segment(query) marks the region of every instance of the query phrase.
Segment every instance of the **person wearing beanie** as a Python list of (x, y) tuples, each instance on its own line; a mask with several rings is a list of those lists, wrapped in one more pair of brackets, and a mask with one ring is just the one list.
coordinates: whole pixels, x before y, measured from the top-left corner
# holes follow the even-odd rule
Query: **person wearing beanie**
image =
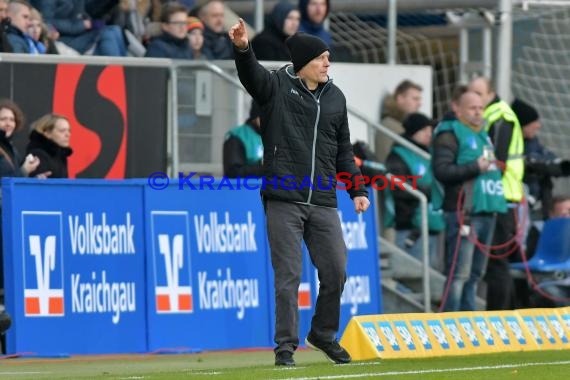
[(263, 144), (260, 134), (260, 124), (261, 112), (260, 108), (255, 101), (252, 101), (249, 116), (245, 123), (233, 128), (225, 135), (225, 139), (223, 147), (223, 156), (224, 176), (231, 178), (253, 176), (260, 177), (262, 174)]
[(204, 26), (202, 22), (199, 18), (191, 16), (187, 20), (187, 29), (189, 44), (192, 51), (193, 57), (196, 60), (204, 60), (213, 59), (212, 53), (204, 46)]
[(544, 220), (548, 219), (553, 197), (553, 185), (552, 177), (566, 176), (570, 175), (570, 162), (562, 159), (542, 145), (538, 137), (538, 132), (542, 127), (539, 115), (537, 111), (534, 107), (522, 100), (517, 98), (513, 102), (511, 107), (517, 116), (522, 127), (524, 140), (525, 174), (523, 181), (527, 185), (529, 194), (528, 199), (529, 206), (532, 211), (532, 218)]
[(285, 40), (290, 36), (294, 34), (298, 31), (300, 19), (300, 12), (291, 4), (285, 0), (281, 0), (273, 9), (266, 23), (265, 29), (253, 38), (251, 42), (254, 52), (258, 60), (279, 61), (290, 61), (290, 56), (288, 50), (285, 44)]
[(319, 291), (309, 333), (304, 342), (311, 348), (322, 351), (333, 362), (339, 364), (351, 362), (351, 356), (339, 344), (336, 337), (340, 322), (340, 303), (346, 277), (347, 251), (338, 217), (335, 178), (340, 172), (352, 186), (345, 187), (353, 201), (356, 213), (365, 212), (370, 205), (366, 188), (352, 180), (361, 174), (355, 164), (350, 138), (346, 100), (340, 89), (333, 84), (328, 75), (330, 53), (326, 43), (317, 37), (302, 33), (297, 33), (285, 40), (293, 62), (273, 72), (266, 70), (257, 60), (250, 43), (244, 21), (240, 19), (230, 30), (229, 36), (234, 46), (235, 63), (240, 81), (262, 110), (261, 132), (264, 149), (263, 167), (264, 181), (261, 192), (265, 213), (274, 274), (275, 306), (275, 366), (295, 366), (294, 353), (299, 344), (298, 290), (302, 271), (302, 251), (300, 241), (304, 239), (320, 280)]
[(330, 33), (324, 27), (326, 19), (330, 12), (330, 0), (300, 0), (298, 5), (301, 15), (301, 23), (299, 29), (299, 31), (313, 35), (320, 38), (330, 46), (332, 43), (332, 38)]
[(151, 39), (146, 52), (145, 57), (165, 58), (176, 59), (193, 59), (194, 57), (188, 38), (187, 24), (188, 10), (185, 6), (176, 2), (171, 3), (166, 3), (162, 6), (161, 17), (161, 24), (162, 34)]
[[(396, 231), (396, 245), (417, 259), (422, 261), (421, 218), (421, 212), (418, 199), (402, 189), (396, 189), (385, 192), (386, 212), (384, 216), (385, 228), (394, 227)], [(412, 175), (419, 176), (416, 182), (418, 190), (425, 194), (431, 204), (432, 198), (437, 197), (441, 201), (442, 195), (437, 186), (432, 193), (433, 177), (430, 161), (424, 158), (406, 146), (397, 144), (393, 146), (386, 160), (386, 166), (391, 174), (406, 177)], [(412, 113), (404, 120), (403, 125), (405, 132), (401, 135), (410, 143), (427, 152), (431, 141), (434, 122), (422, 113)], [(428, 208), (429, 245), (430, 265), (436, 269), (440, 266), (437, 260), (437, 234), (442, 231), (445, 225), (442, 210), (434, 211), (432, 206)], [(389, 210), (395, 210), (391, 214)]]

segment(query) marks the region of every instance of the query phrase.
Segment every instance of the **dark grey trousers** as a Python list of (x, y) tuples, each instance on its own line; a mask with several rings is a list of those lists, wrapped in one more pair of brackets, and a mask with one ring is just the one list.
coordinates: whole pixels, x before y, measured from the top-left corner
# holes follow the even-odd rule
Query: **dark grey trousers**
[(275, 284), (275, 303), (276, 323), (274, 340), (277, 345), (275, 352), (287, 350), (293, 352), (299, 344), (298, 307), (298, 289), (301, 281), (302, 265), (302, 238), (305, 242), (313, 265), (318, 269), (319, 291), (311, 324), (311, 336), (321, 341), (333, 341), (339, 328), (340, 300), (346, 278), (347, 251), (343, 237), (339, 217), (336, 209), (272, 200), (266, 200), (266, 208), (267, 226)]

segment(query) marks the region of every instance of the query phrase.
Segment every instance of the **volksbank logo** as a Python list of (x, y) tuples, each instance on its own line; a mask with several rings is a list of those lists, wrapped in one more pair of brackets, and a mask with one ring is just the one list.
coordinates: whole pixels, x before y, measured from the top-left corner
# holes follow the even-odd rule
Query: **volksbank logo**
[(22, 211), (22, 239), (24, 278), (24, 315), (30, 317), (43, 317), (64, 316), (63, 266), (61, 244), (62, 240), (62, 212), (44, 212)]
[(189, 217), (187, 212), (181, 211), (151, 211), (151, 221), (155, 287), (156, 313), (193, 313), (193, 303), (190, 256), (189, 251)]

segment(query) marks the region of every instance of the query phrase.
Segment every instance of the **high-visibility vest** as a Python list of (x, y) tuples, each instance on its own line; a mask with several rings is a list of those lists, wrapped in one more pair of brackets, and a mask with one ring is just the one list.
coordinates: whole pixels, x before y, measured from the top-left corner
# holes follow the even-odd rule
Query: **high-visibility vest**
[(492, 125), (500, 119), (503, 119), (512, 124), (513, 128), (511, 139), (508, 149), (508, 155), (506, 163), (506, 167), (502, 178), (505, 197), (508, 202), (520, 202), (523, 197), (524, 156), (524, 143), (522, 129), (516, 115), (509, 105), (505, 101), (501, 100), (488, 106), (484, 112), (484, 117), (487, 122), (487, 132)]

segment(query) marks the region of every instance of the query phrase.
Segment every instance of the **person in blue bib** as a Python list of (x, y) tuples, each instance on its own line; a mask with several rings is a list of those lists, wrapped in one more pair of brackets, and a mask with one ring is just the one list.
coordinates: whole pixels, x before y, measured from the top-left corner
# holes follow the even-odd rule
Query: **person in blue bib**
[[(394, 189), (386, 199), (387, 203), (393, 203), (385, 206), (387, 210), (394, 210), (393, 214), (386, 212), (386, 217), (393, 216), (392, 220), (387, 221), (390, 226), (394, 225), (396, 232), (396, 245), (404, 250), (419, 260), (422, 260), (421, 225), (421, 213), (418, 199), (406, 191), (399, 189)], [(406, 177), (414, 175), (419, 177), (416, 182), (418, 190), (425, 194), (428, 198), (437, 197), (440, 201), (442, 196), (441, 188), (433, 186), (433, 175), (430, 161), (402, 145), (395, 145), (387, 157), (386, 166), (391, 174)], [(417, 147), (427, 152), (432, 138), (433, 121), (421, 113), (412, 113), (404, 120), (403, 125), (405, 131), (402, 136)], [(434, 209), (430, 200), (428, 211), (428, 225), (430, 233), (429, 240), (430, 265), (435, 268), (439, 267), (437, 259), (437, 234), (444, 229), (445, 225), (443, 211)]]
[(444, 196), (441, 206), (445, 214), (447, 227), (446, 234), (446, 245), (445, 270), (447, 278), (442, 307), (444, 311), (476, 310), (475, 302), (478, 283), (485, 272), (488, 258), (473, 242), (474, 237), (483, 244), (490, 244), (494, 231), (497, 213), (506, 213), (507, 206), (502, 185), (501, 173), (494, 162), (494, 158), (491, 154), (493, 147), (485, 129), (483, 114), (484, 105), (481, 96), (468, 90), (459, 99), (454, 108), (456, 118), (450, 118), (441, 122), (434, 132), (432, 165), (435, 177), (444, 187)]

